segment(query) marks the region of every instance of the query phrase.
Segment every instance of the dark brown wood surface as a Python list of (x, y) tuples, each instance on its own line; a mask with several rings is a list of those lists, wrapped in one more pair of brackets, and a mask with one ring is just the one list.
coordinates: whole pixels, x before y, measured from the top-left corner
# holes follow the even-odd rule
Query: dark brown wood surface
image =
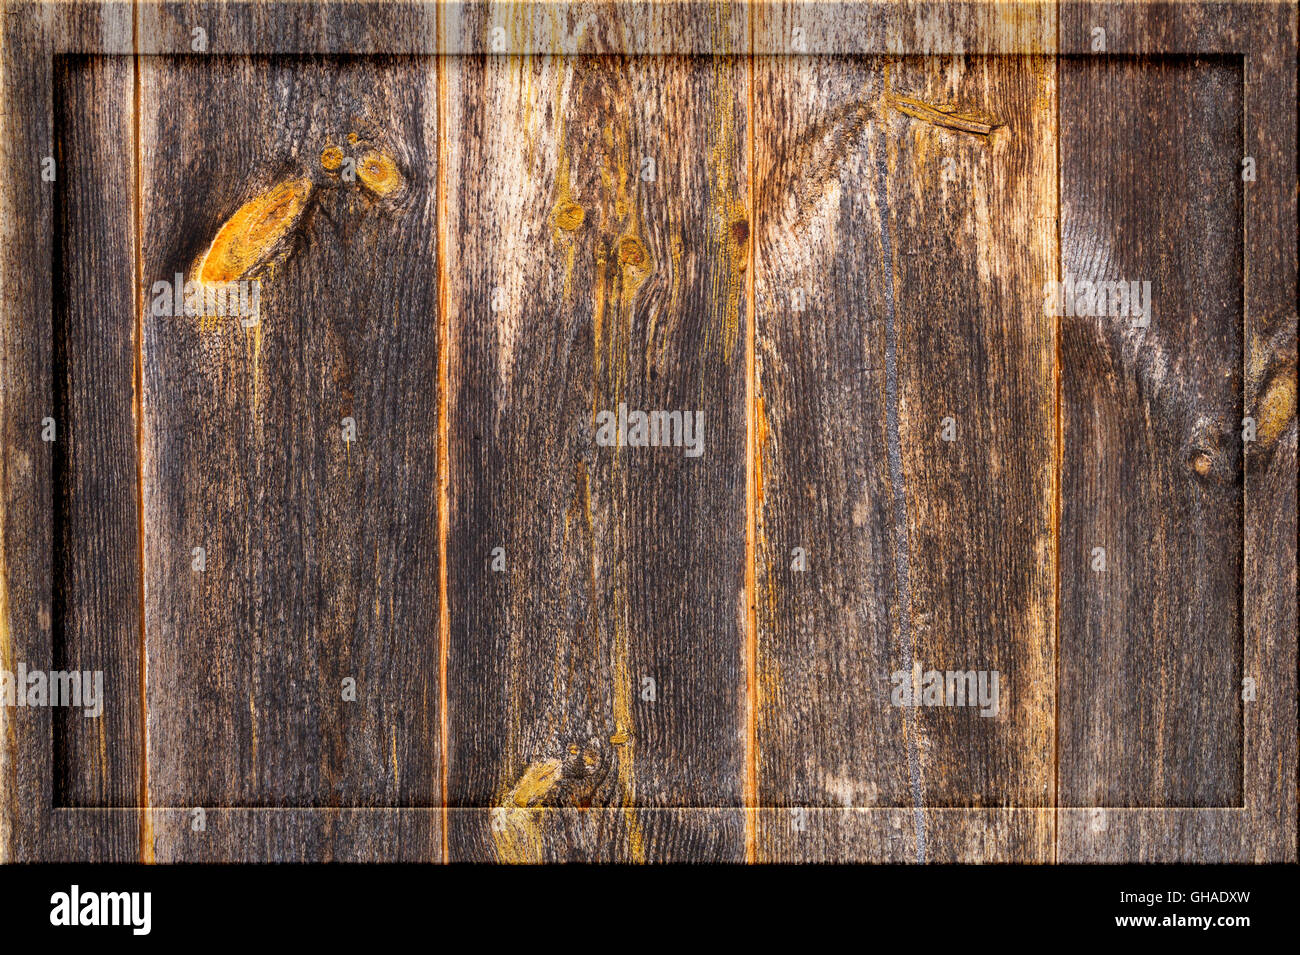
[[(1296, 858), (1295, 4), (572, 4), (9, 4), (0, 23), (2, 295), (0, 666), (104, 670), (106, 713), (0, 708), (0, 859), (571, 861), (1264, 861)], [(1063, 277), (1152, 281), (1151, 327), (1045, 309), (1045, 284)], [(156, 283), (176, 276), (260, 280), (260, 320), (151, 314)], [(997, 671), (1000, 709), (894, 706), (892, 674), (912, 669)], [(629, 411), (702, 413), (703, 451), (598, 444), (599, 413)], [(57, 418), (58, 441), (40, 441), (43, 417)]]
[[(438, 662), (437, 434), (436, 99), (433, 77), (419, 60), (219, 57), (202, 61), (155, 58), (142, 61), (143, 264), (148, 281), (187, 272), (242, 204), (287, 182), (306, 195), (300, 215), (260, 276), (261, 321), (248, 329), (236, 318), (145, 318), (144, 432), (146, 633), (150, 804), (166, 807), (433, 807), (440, 801)], [(331, 146), (356, 162), (354, 181), (321, 159)], [(183, 827), (169, 853), (202, 854), (203, 835), (185, 836)], [(206, 569), (193, 569), (195, 547), (206, 549)], [(204, 103), (201, 112), (176, 113), (176, 103)], [(391, 161), (396, 168), (377, 179), (369, 167)], [(346, 679), (355, 683), (355, 701), (345, 698)]]
[(1245, 447), (1244, 488), (1243, 673), (1256, 680), (1256, 698), (1243, 713), (1245, 833), (1236, 840), (1239, 856), (1248, 860), (1295, 859), (1297, 846), (1297, 668), (1286, 662), (1296, 657), (1298, 564), (1297, 481), (1297, 270), (1298, 266), (1297, 183), (1298, 124), (1290, 121), (1297, 108), (1297, 44), (1300, 40), (1300, 4), (1272, 6), (1260, 21), (1261, 34), (1278, 38), (1253, 44), (1244, 60), (1243, 83), (1246, 112), (1243, 150), (1268, 172), (1245, 190), (1242, 221), (1255, 224), (1245, 230), (1244, 255), (1248, 279), (1244, 291), (1244, 408), (1261, 429), (1256, 441)]
[(1078, 807), (1227, 807), (1241, 804), (1242, 409), (1241, 72), (1238, 64), (1188, 59), (1122, 60), (1071, 58), (1061, 64), (1062, 273), (1078, 282), (1149, 281), (1152, 314), (1147, 329), (1128, 316), (1062, 318), (1061, 719), (1061, 801)]
[[(0, 217), (7, 237), (0, 262), (3, 310), (3, 517), (0, 533), (0, 669), (103, 671), (104, 712), (91, 720), (76, 710), (0, 707), (0, 859), (138, 859), (140, 815), (134, 812), (98, 814), (99, 807), (138, 805), (140, 701), (138, 683), (139, 597), (134, 368), (134, 300), (130, 60), (53, 59), (52, 50), (130, 53), (131, 25), (127, 7), (15, 4), (6, 9), (0, 36), (3, 70), (2, 162), (11, 173), (0, 190)], [(55, 441), (42, 441), (46, 418), (55, 418)], [(53, 227), (74, 220), (80, 225), (75, 235)], [(65, 807), (87, 807), (95, 824)], [(54, 160), (52, 181), (42, 176), (47, 158)]]
[(140, 741), (139, 655), (118, 650), (139, 645), (141, 616), (137, 434), (133, 195), (134, 169), (132, 150), (122, 148), (132, 140), (132, 64), (128, 58), (67, 58), (56, 63), (54, 92), (59, 172), (55, 194), (56, 255), (52, 368), (55, 390), (53, 416), (61, 432), (51, 447), (55, 486), (51, 626), (53, 637), (52, 669), (102, 673), (102, 718), (90, 720), (76, 710), (56, 711), (54, 730), (54, 806), (106, 807), (133, 806), (139, 797)]
[[(1151, 330), (1121, 337), (1100, 322), (1067, 324), (1063, 341), (1078, 354), (1092, 340), (1091, 381), (1072, 369), (1075, 407), (1086, 387), (1098, 412), (1067, 416), (1063, 480), (1077, 489), (1064, 511), (1101, 526), (1123, 499), (1147, 502), (1127, 521), (1165, 538), (1151, 545), (1127, 528), (1130, 580), (1168, 560), (1165, 585), (1124, 600), (1067, 580), (1066, 522), (1062, 526), (1062, 649), (1068, 652), (1066, 601), (1079, 598), (1092, 623), (1075, 637), (1095, 652), (1061, 681), (1062, 806), (1231, 806), (1239, 808), (1062, 809), (1057, 857), (1062, 861), (1253, 861), (1295, 857), (1295, 667), (1275, 662), (1294, 653), (1295, 621), (1295, 334), (1295, 231), (1295, 194), (1295, 5), (1247, 6), (1062, 4), (1062, 71), (1062, 142), (1077, 143), (1080, 156), (1110, 148), (1112, 159), (1076, 163), (1093, 190), (1069, 184), (1070, 151), (1063, 151), (1063, 269), (1071, 259), (1091, 269), (1132, 270), (1127, 258), (1162, 280), (1176, 311), (1162, 323), (1159, 295)], [(1107, 461), (1077, 448), (1077, 438), (1125, 431), (1129, 441)], [(1149, 635), (1146, 641), (1102, 629), (1096, 610), (1108, 606), (1110, 619)], [(1092, 30), (1105, 29), (1114, 59), (1103, 62), (1090, 54)], [(1264, 424), (1243, 448), (1241, 429), (1244, 415)], [(1118, 488), (1126, 468), (1145, 471), (1130, 492)], [(1255, 179), (1243, 181), (1243, 158), (1255, 160)], [(1119, 765), (1112, 754), (1125, 748), (1137, 755)], [(1145, 663), (1164, 675), (1157, 681), (1135, 666)], [(1103, 672), (1128, 690), (1100, 684)], [(1246, 678), (1254, 682), (1253, 700), (1244, 698)], [(1228, 565), (1212, 579), (1205, 566)], [(1128, 159), (1150, 149), (1146, 164)]]

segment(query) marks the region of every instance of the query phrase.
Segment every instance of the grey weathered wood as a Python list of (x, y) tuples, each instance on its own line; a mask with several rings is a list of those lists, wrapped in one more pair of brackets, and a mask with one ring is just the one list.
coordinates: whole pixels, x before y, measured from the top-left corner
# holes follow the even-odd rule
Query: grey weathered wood
[[(1162, 190), (1135, 199), (1139, 215), (1188, 220), (1205, 232), (1212, 224), (1195, 221), (1214, 212), (1188, 203), (1183, 192), (1213, 189), (1233, 195), (1239, 219), (1227, 223), (1227, 251), (1199, 268), (1188, 290), (1219, 289), (1227, 304), (1215, 311), (1208, 332), (1237, 337), (1236, 354), (1203, 356), (1204, 341), (1176, 354), (1182, 374), (1172, 386), (1155, 392), (1149, 366), (1129, 364), (1161, 399), (1152, 420), (1167, 432), (1190, 412), (1222, 412), (1222, 389), (1205, 388), (1207, 364), (1215, 375), (1230, 367), (1236, 409), (1266, 423), (1259, 440), (1246, 446), (1245, 466), (1232, 462), (1235, 502), (1241, 525), (1215, 528), (1209, 518), (1177, 525), (1212, 541), (1235, 534), (1240, 580), (1213, 580), (1197, 593), (1185, 578), (1204, 569), (1199, 556), (1176, 567), (1172, 586), (1194, 599), (1214, 601), (1219, 587), (1235, 588), (1242, 604), (1220, 612), (1237, 615), (1237, 639), (1215, 651), (1222, 634), (1203, 631), (1182, 666), (1229, 666), (1256, 680), (1256, 701), (1242, 702), (1240, 685), (1223, 688), (1224, 674), (1194, 684), (1201, 693), (1217, 693), (1222, 717), (1210, 731), (1237, 752), (1218, 765), (1204, 755), (1205, 743), (1176, 736), (1170, 743), (1192, 750), (1185, 761), (1171, 765), (1163, 796), (1226, 796), (1235, 809), (1061, 810), (1059, 856), (1062, 861), (1262, 861), (1295, 859), (1295, 442), (1294, 397), (1295, 367), (1295, 141), (1296, 15), (1294, 5), (1062, 4), (1062, 49), (1084, 53), (1092, 27), (1106, 28), (1112, 53), (1239, 54), (1206, 62), (1236, 83), (1223, 103), (1203, 102), (1222, 127), (1217, 140), (1200, 139), (1204, 125), (1169, 111), (1150, 116), (1150, 132), (1177, 143), (1152, 181)], [(1191, 72), (1184, 63), (1182, 88), (1159, 90), (1150, 98), (1164, 107), (1213, 81), (1214, 70)], [(1182, 733), (1212, 714), (1187, 693), (1163, 697), (1166, 708), (1181, 707)], [(1126, 794), (1150, 800), (1154, 783), (1147, 763), (1122, 768), (1147, 787)], [(1178, 182), (1177, 163), (1216, 160), (1213, 172)], [(1139, 61), (1156, 72), (1128, 76), (1130, 83), (1155, 83), (1178, 63)], [(1253, 156), (1261, 172), (1254, 183), (1240, 183), (1241, 156)], [(1183, 239), (1168, 228), (1147, 238), (1160, 248)], [(1187, 642), (1187, 630), (1164, 628), (1163, 640)], [(1226, 287), (1222, 275), (1239, 270), (1244, 284)], [(1115, 731), (1120, 745), (1135, 738), (1132, 726)], [(1101, 144), (1122, 141), (1122, 130), (1100, 134)], [(1161, 602), (1164, 593), (1149, 589), (1142, 600)], [(1196, 805), (1189, 800), (1165, 798), (1165, 804)], [(1187, 328), (1181, 315), (1174, 331)], [(1156, 765), (1169, 764), (1161, 752)]]
[(906, 3), (886, 3), (858, 0), (779, 0), (760, 0), (752, 5), (754, 28), (753, 49), (758, 56), (799, 54), (824, 55), (1046, 55), (1056, 52), (1058, 3), (1053, 0), (1022, 0), (1011, 5), (1000, 0), (910, 0)]
[[(771, 858), (888, 859), (1046, 858), (1051, 850), (1047, 813), (962, 814), (982, 806), (1046, 807), (1052, 803), (1052, 325), (1039, 306), (1055, 253), (1054, 64), (1047, 59), (790, 59), (766, 61), (757, 90), (758, 265), (761, 495), (759, 588), (760, 806), (909, 807), (912, 811), (767, 815), (759, 855)], [(892, 672), (910, 671), (915, 661), (925, 670), (999, 670), (1002, 713), (992, 719), (965, 708), (908, 708), (891, 705)], [(979, 133), (953, 128), (919, 104), (958, 105)], [(807, 551), (808, 571), (792, 571), (792, 547)], [(954, 418), (956, 441), (940, 440), (945, 417)], [(804, 290), (808, 309), (796, 311), (796, 290)]]
[[(554, 58), (462, 58), (447, 64), (449, 148), (447, 160), (449, 295), (449, 753), (450, 851), (453, 859), (653, 861), (741, 858), (744, 434), (746, 200), (744, 62), (733, 60)], [(593, 442), (595, 415), (624, 401), (629, 408), (703, 411), (704, 455), (687, 459), (681, 449), (599, 447)], [(660, 807), (701, 807), (732, 812), (640, 812)], [(654, 157), (657, 177), (643, 182), (641, 156)], [(656, 681), (657, 701), (642, 699), (643, 677)], [(490, 568), (497, 547), (504, 548), (504, 571)], [(601, 33), (592, 32), (588, 51), (600, 51)]]

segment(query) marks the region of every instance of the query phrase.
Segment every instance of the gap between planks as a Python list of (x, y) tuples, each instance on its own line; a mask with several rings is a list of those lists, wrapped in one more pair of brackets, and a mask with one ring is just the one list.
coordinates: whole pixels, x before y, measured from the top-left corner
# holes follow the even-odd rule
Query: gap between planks
[(746, 697), (744, 719), (745, 736), (742, 799), (744, 807), (744, 846), (746, 863), (757, 863), (757, 812), (758, 804), (757, 755), (757, 629), (756, 612), (757, 468), (755, 435), (757, 430), (756, 359), (756, 316), (755, 285), (758, 226), (754, 168), (754, 88), (756, 73), (754, 48), (755, 30), (755, 9), (751, 2), (748, 11), (749, 49), (747, 59), (748, 76), (746, 137), (750, 235), (747, 252), (746, 293), (748, 300), (746, 331), (746, 412), (746, 490), (744, 599), (746, 608), (744, 662)]
[[(1053, 864), (1059, 863), (1059, 772), (1060, 768), (1059, 719), (1060, 694), (1061, 548), (1060, 525), (1063, 477), (1063, 399), (1061, 337), (1062, 318), (1058, 315), (1054, 318), (1053, 335), (1054, 431), (1052, 481), (1052, 506), (1049, 524), (1051, 538), (1053, 597), (1053, 621), (1052, 630), (1054, 690), (1053, 694), (1052, 815), (1051, 847)], [(1055, 7), (1056, 25), (1056, 52), (1053, 58), (1053, 86), (1055, 102), (1054, 169), (1056, 178), (1055, 203), (1055, 281), (1062, 282), (1061, 167), (1060, 49), (1062, 40), (1060, 6), (1059, 1)]]
[(139, 627), (138, 665), (139, 673), (140, 763), (139, 801), (141, 808), (139, 823), (139, 860), (146, 864), (154, 863), (154, 841), (149, 790), (149, 748), (147, 692), (148, 667), (145, 601), (145, 526), (143, 436), (144, 416), (143, 393), (144, 344), (143, 293), (144, 272), (143, 263), (142, 128), (141, 117), (141, 71), (139, 34), (141, 13), (138, 0), (132, 3), (133, 98), (132, 102), (134, 150), (133, 162), (135, 219), (134, 254), (134, 302), (136, 317), (134, 325), (135, 342), (133, 396), (135, 423), (138, 536), (138, 571)]
[(447, 673), (450, 626), (447, 577), (449, 436), (448, 415), (449, 347), (449, 279), (447, 258), (446, 176), (447, 162), (447, 91), (446, 58), (444, 54), (444, 9), (441, 2), (437, 5), (435, 26), (437, 125), (437, 154), (436, 199), (439, 332), (438, 355), (438, 542), (439, 564), (439, 755), (441, 804), (440, 825), (440, 849), (442, 862), (450, 863), (448, 798), (449, 790), (449, 733)]

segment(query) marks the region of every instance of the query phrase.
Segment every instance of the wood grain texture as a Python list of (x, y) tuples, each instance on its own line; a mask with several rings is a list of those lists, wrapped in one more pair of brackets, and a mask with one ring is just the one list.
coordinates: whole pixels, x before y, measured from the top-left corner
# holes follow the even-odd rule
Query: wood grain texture
[(102, 716), (91, 720), (80, 710), (55, 710), (53, 806), (126, 807), (138, 805), (141, 762), (140, 677), (141, 599), (136, 430), (136, 378), (134, 156), (122, 146), (132, 141), (134, 76), (129, 57), (60, 57), (54, 64), (54, 112), (60, 173), (55, 191), (54, 337), (52, 363), (55, 390), (53, 416), (61, 432), (52, 447), (55, 490), (52, 584), (53, 670), (102, 674)]
[[(1232, 54), (1216, 63), (1240, 70), (1242, 155), (1254, 157), (1261, 174), (1241, 187), (1242, 287), (1237, 308), (1243, 340), (1237, 370), (1246, 415), (1268, 423), (1259, 439), (1247, 444), (1243, 474), (1242, 675), (1256, 680), (1256, 700), (1241, 702), (1241, 808), (1229, 810), (1061, 810), (1061, 861), (1284, 861), (1296, 859), (1295, 794), (1295, 453), (1294, 388), (1295, 376), (1296, 228), (1295, 163), (1296, 10), (1294, 4), (1136, 4), (1120, 6), (1062, 4), (1062, 50), (1084, 52), (1091, 25), (1105, 27), (1113, 53)], [(1231, 153), (1227, 162), (1235, 166), (1241, 158)]]
[[(243, 329), (238, 318), (146, 317), (144, 361), (145, 562), (150, 805), (161, 807), (428, 807), (439, 800), (437, 461), (436, 102), (434, 74), (427, 59), (215, 58), (157, 58), (141, 61), (144, 272), (150, 283), (187, 273), (243, 205), (289, 183), (302, 199), (300, 215), (261, 268), (261, 324)], [(196, 833), (185, 822), (155, 833), (159, 859), (243, 856), (259, 828)], [(333, 813), (300, 815), (301, 833), (265, 848), (275, 858), (299, 842), (308, 858), (365, 852), (364, 832), (341, 827), (352, 843), (331, 843)], [(437, 854), (437, 813), (422, 813), (413, 836), (428, 841), (418, 855)], [(206, 570), (193, 570), (195, 547), (206, 549)], [(337, 171), (323, 157), (332, 146), (343, 154)], [(355, 702), (344, 699), (344, 679), (355, 680)], [(205, 103), (203, 110), (176, 110), (177, 103)], [(355, 179), (348, 182), (346, 158), (355, 159)]]
[(1297, 861), (1297, 732), (1300, 716), (1297, 706), (1297, 598), (1297, 433), (1297, 305), (1298, 301), (1297, 252), (1300, 230), (1297, 202), (1297, 91), (1300, 6), (1281, 4), (1258, 11), (1244, 64), (1244, 150), (1266, 172), (1245, 189), (1243, 200), (1245, 289), (1244, 394), (1246, 411), (1260, 424), (1261, 439), (1247, 446), (1244, 473), (1245, 546), (1243, 589), (1243, 673), (1257, 680), (1256, 702), (1245, 705), (1244, 801), (1249, 819), (1249, 835), (1240, 841), (1251, 861)]
[(998, 0), (909, 0), (905, 3), (874, 0), (760, 0), (750, 5), (754, 18), (753, 50), (757, 56), (798, 54), (825, 55), (1041, 55), (1055, 53), (1058, 36), (1058, 8), (1064, 5), (1053, 0), (1018, 0), (1012, 4)]
[[(12, 673), (20, 661), (36, 667), (51, 659), (51, 587), (53, 510), (50, 448), (41, 442), (41, 421), (53, 410), (52, 342), (52, 295), (48, 270), (52, 255), (51, 222), (54, 192), (40, 177), (39, 159), (52, 153), (53, 78), (48, 53), (47, 28), (34, 5), (20, 9), (6, 8), (0, 31), (4, 91), (12, 95), (0, 97), (4, 136), (0, 140), (5, 170), (25, 170), (25, 174), (4, 176), (0, 212), (6, 234), (16, 238), (4, 244), (2, 293), (5, 316), (29, 311), (33, 320), (22, 324), (5, 319), (0, 328), (3, 339), (4, 385), (0, 392), (3, 428), (3, 522), (0, 526), (3, 588), (0, 592), (0, 668)], [(48, 813), (52, 793), (48, 772), (41, 772), (51, 730), (49, 711), (0, 707), (0, 778), (0, 860), (13, 861), (51, 855)]]
[[(197, 861), (1293, 861), (1296, 857), (1296, 4), (1249, 2), (412, 3), (28, 3), (0, 0), (0, 305), (0, 666), (102, 668), (109, 689), (104, 718), (0, 706), (0, 860)], [(151, 283), (191, 271), (221, 228), (259, 196), (237, 271), (262, 278), (261, 326), (150, 315)], [(1066, 270), (1087, 278), (1152, 278), (1157, 322), (1145, 335), (1043, 311), (1043, 283)], [(891, 673), (908, 665), (999, 671), (1001, 713), (890, 706)], [(596, 414), (629, 409), (702, 411), (705, 452), (597, 445)], [(374, 160), (353, 183), (321, 162), (324, 146)], [(1089, 568), (1094, 530), (1112, 539), (1105, 575)], [(59, 442), (39, 441), (44, 416), (58, 418)], [(59, 159), (57, 182), (40, 181), (42, 156)], [(1245, 414), (1257, 423), (1255, 442), (1234, 441)], [(358, 703), (340, 700), (344, 676), (358, 679)], [(1257, 180), (1240, 182), (1241, 156), (1257, 159)]]
[[(448, 666), (450, 849), (452, 859), (644, 861), (738, 859), (741, 854), (743, 570), (745, 270), (746, 266), (745, 65), (736, 59), (572, 57), (461, 59), (448, 62), (448, 233), (459, 238), (449, 250), (449, 602), (451, 633)], [(682, 448), (604, 448), (593, 441), (597, 414), (622, 404), (630, 409), (700, 411), (704, 424), (702, 456), (686, 457)], [(655, 178), (641, 179), (642, 157), (654, 158)], [(697, 806), (714, 812), (639, 812)], [(654, 680), (655, 700), (644, 698), (644, 678)], [(505, 569), (491, 569), (499, 546)]]
[(379, 56), (432, 54), (438, 51), (438, 22), (452, 4), (447, 0), (330, 0), (315, 3), (298, 0), (153, 0), (133, 4), (138, 27), (135, 38), (137, 52), (146, 55), (186, 55), (194, 53), (195, 29), (204, 29), (207, 48), (203, 55), (260, 55), (281, 54)]
[[(1065, 59), (1062, 68), (1062, 273), (1078, 282), (1150, 281), (1150, 328), (1137, 328), (1131, 316), (1067, 316), (1062, 319), (1062, 438), (1060, 796), (1063, 806), (1227, 807), (1241, 805), (1242, 501), (1240, 428), (1242, 416), (1241, 77), (1239, 64), (1218, 61)], [(1105, 548), (1105, 569), (1100, 571), (1095, 548)]]
[[(1054, 72), (1051, 60), (974, 58), (913, 60), (791, 58), (774, 62), (756, 92), (756, 175), (758, 180), (761, 509), (759, 587), (760, 805), (913, 808), (914, 812), (819, 814), (816, 834), (771, 815), (759, 855), (825, 858), (881, 858), (1044, 858), (1052, 837), (1046, 814), (926, 813), (923, 808), (1051, 805), (1053, 348), (1051, 324), (1039, 310), (1039, 291), (1053, 264), (1055, 211)], [(999, 670), (1001, 703), (997, 717), (980, 717), (975, 709), (894, 706), (891, 673), (921, 670)], [(795, 546), (806, 550), (808, 571), (792, 570)], [(931, 111), (926, 104), (959, 105), (958, 112)], [(950, 416), (956, 441), (940, 438)], [(798, 289), (810, 304), (797, 310)]]
[[(755, 116), (757, 203), (757, 481), (758, 728), (759, 804), (765, 806), (843, 805), (911, 806), (913, 799), (908, 753), (908, 712), (889, 706), (888, 662), (899, 657), (897, 551), (886, 400), (895, 342), (885, 335), (893, 262), (882, 258), (878, 167), (886, 161), (881, 127), (884, 74), (880, 61), (780, 58), (756, 75)], [(808, 571), (794, 571), (796, 546), (806, 551)]]
[(469, 54), (538, 55), (571, 57), (590, 54), (631, 56), (686, 55), (747, 55), (751, 47), (751, 7), (749, 3), (712, 0), (674, 0), (668, 3), (597, 0), (547, 0), (543, 2), (501, 2), (497, 0), (448, 0), (439, 4), (441, 21), (438, 51), (454, 56)]
[[(1055, 663), (1053, 608), (1052, 493), (1054, 331), (1038, 295), (1054, 264), (1056, 64), (1042, 58), (904, 60), (893, 67), (887, 94), (965, 107), (995, 128), (984, 138), (910, 116), (895, 102), (888, 124), (896, 143), (890, 180), (896, 307), (901, 464), (908, 521), (910, 605), (916, 662), (938, 670), (986, 670), (1000, 673), (997, 715), (991, 718), (954, 708), (924, 707), (917, 712), (928, 806), (1049, 806), (1053, 739), (1051, 677)], [(956, 440), (943, 440), (943, 418), (951, 417)], [(957, 159), (955, 177), (945, 158)]]
[[(0, 532), (0, 667), (104, 669), (107, 710), (97, 721), (49, 709), (0, 709), (0, 860), (133, 859), (138, 848), (138, 813), (111, 813), (95, 821), (61, 805), (134, 805), (139, 751), (130, 748), (139, 703), (131, 673), (138, 650), (138, 607), (132, 589), (134, 455), (131, 380), (133, 278), (130, 223), (116, 224), (130, 197), (118, 192), (131, 160), (116, 153), (118, 134), (133, 114), (129, 86), (119, 64), (55, 62), (55, 51), (116, 54), (130, 51), (130, 10), (122, 4), (6, 4), (0, 29), (0, 159), (6, 172), (0, 187), (0, 217), (6, 237), (0, 268), (4, 310), (0, 415), (4, 446)], [(59, 416), (56, 442), (42, 442), (42, 418)], [(41, 178), (44, 157), (56, 159), (54, 182)], [(76, 235), (57, 229), (56, 209), (66, 222)], [(128, 375), (102, 394), (113, 372)], [(127, 657), (117, 657), (117, 640), (126, 640)], [(54, 739), (63, 743), (56, 771)]]

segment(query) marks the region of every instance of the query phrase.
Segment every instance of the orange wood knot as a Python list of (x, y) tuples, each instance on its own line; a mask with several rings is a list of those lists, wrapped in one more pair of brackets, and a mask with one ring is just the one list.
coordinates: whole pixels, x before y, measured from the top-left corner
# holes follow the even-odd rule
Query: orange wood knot
[(581, 227), (585, 218), (585, 213), (581, 205), (575, 202), (569, 201), (560, 203), (555, 210), (555, 223), (561, 229), (571, 232), (575, 231)]
[(321, 166), (326, 170), (331, 172), (336, 171), (341, 167), (344, 157), (343, 151), (340, 147), (333, 145), (329, 145), (323, 150), (320, 157)]
[(362, 155), (357, 168), (357, 174), (363, 186), (380, 197), (388, 196), (403, 186), (403, 178), (392, 158), (381, 152), (373, 150)]
[(647, 255), (643, 244), (634, 236), (625, 236), (619, 242), (618, 250), (619, 262), (634, 269), (645, 269), (647, 265)]
[(912, 97), (902, 96), (894, 96), (890, 98), (891, 106), (905, 115), (937, 126), (970, 133), (981, 136), (987, 136), (1005, 125), (1001, 120), (981, 110), (973, 109), (961, 110), (954, 104), (931, 104)]
[(223, 225), (197, 266), (197, 278), (202, 285), (237, 281), (267, 260), (301, 217), (314, 187), (309, 179), (299, 179), (281, 183), (241, 206)]
[(1282, 370), (1271, 380), (1259, 402), (1257, 414), (1257, 435), (1259, 443), (1266, 449), (1271, 447), (1279, 438), (1295, 415), (1297, 400), (1297, 390), (1294, 365)]

